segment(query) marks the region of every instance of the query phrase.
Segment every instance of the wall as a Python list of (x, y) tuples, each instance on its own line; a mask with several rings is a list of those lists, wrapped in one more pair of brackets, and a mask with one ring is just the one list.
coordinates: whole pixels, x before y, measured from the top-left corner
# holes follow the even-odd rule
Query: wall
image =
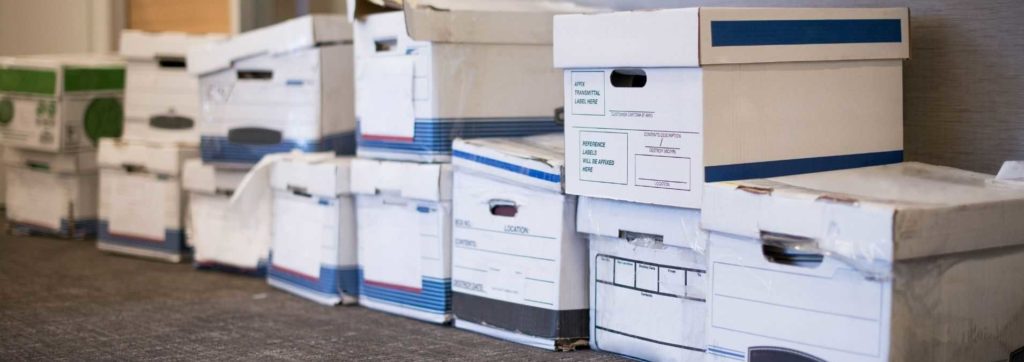
[(722, 6), (820, 6), (843, 7), (872, 6), (907, 6), (911, 8), (912, 59), (905, 63), (904, 83), (905, 105), (905, 145), (906, 159), (994, 173), (1004, 159), (1024, 159), (1024, 3), (1019, 0), (906, 0), (902, 1), (882, 0), (727, 0), (717, 1), (661, 0), (632, 1), (624, 0), (580, 0), (585, 3), (622, 9), (637, 6), (649, 7)]
[(123, 0), (0, 0), (0, 55), (90, 52), (108, 52), (116, 49), (118, 31), (124, 24)]

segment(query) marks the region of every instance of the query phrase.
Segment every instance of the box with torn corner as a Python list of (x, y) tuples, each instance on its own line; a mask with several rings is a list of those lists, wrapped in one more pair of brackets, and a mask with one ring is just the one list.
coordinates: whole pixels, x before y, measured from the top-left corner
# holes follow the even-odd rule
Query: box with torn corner
[(258, 276), (265, 275), (270, 245), (271, 203), (261, 203), (257, 207), (249, 208), (244, 216), (230, 212), (229, 204), (232, 195), (242, 182), (247, 173), (245, 169), (217, 168), (209, 164), (203, 164), (199, 158), (187, 160), (183, 167), (183, 186), (188, 195), (188, 211), (186, 215), (186, 240), (193, 250), (193, 264), (196, 268), (227, 271)]
[(706, 234), (699, 229), (700, 210), (584, 197), (580, 197), (577, 215), (577, 230), (590, 237), (590, 347), (644, 360), (703, 361), (705, 357), (706, 279)]
[(94, 54), (48, 55), (9, 57), (0, 57), (0, 136), (5, 146), (48, 152), (73, 152), (94, 150), (99, 137), (117, 137), (121, 135), (123, 115), (121, 103), (124, 85), (124, 66), (122, 61), (114, 57)]
[(359, 304), (369, 308), (434, 323), (448, 323), (451, 319), (451, 165), (353, 159), (351, 190), (356, 197), (357, 241), (360, 286)]
[(6, 196), (6, 215), (13, 231), (20, 234), (36, 234), (81, 239), (94, 236), (97, 230), (97, 196), (98, 184), (96, 154), (92, 151), (59, 154), (13, 148), (4, 148), (4, 167), (7, 179)]
[(254, 164), (267, 154), (298, 149), (306, 152), (331, 151), (341, 154), (354, 154), (354, 122), (351, 27), (342, 16), (308, 15), (243, 33), (226, 41), (190, 49), (187, 59), (188, 72), (199, 76), (202, 112), (200, 121), (201, 149), (204, 162), (217, 163)]
[(284, 160), (274, 164), (271, 174), (271, 185), (274, 195), (272, 221), (272, 243), (268, 277), (270, 285), (324, 305), (351, 304), (356, 302), (359, 294), (356, 258), (356, 231), (355, 206), (350, 190), (350, 157), (333, 157), (319, 160), (302, 159)]
[[(478, 9), (453, 8), (449, 2), (427, 1), (409, 2), (400, 10), (380, 8), (365, 0), (349, 1), (349, 9), (361, 16), (353, 19), (356, 66), (356, 113), (358, 121), (357, 150), (360, 157), (427, 162), (450, 162), (451, 144), (454, 138), (505, 137), (560, 132), (562, 126), (553, 122), (555, 110), (562, 103), (559, 88), (560, 73), (551, 67), (551, 22), (553, 13), (580, 10), (563, 2), (560, 6), (530, 6), (547, 2), (519, 2), (520, 6), (500, 11), (490, 2), (481, 2)], [(367, 8), (379, 11), (370, 14)]]
[(100, 169), (99, 206), (99, 233), (97, 247), (104, 251), (174, 262), (179, 262), (188, 257), (191, 251), (184, 239), (183, 227), (185, 204), (185, 198), (182, 191), (181, 171), (184, 160), (199, 156), (196, 147), (185, 147), (173, 144), (160, 144), (138, 141), (125, 141), (105, 138), (99, 143), (98, 162)]
[(122, 139), (131, 140), (199, 145), (199, 79), (186, 71), (186, 54), (190, 48), (226, 39), (222, 34), (195, 35), (171, 32), (155, 33), (132, 30), (122, 30), (120, 38), (120, 55), (126, 60), (126, 76), (124, 104), (124, 130)]
[(560, 133), (518, 138), (457, 139), (453, 146), (454, 185), (452, 199), (453, 212), (452, 247), (452, 308), (456, 327), (523, 344), (551, 350), (572, 350), (588, 343), (587, 241), (585, 236), (576, 232), (576, 197), (564, 195), (562, 186), (563, 137)]
[(710, 301), (708, 351), (713, 360), (886, 361), (922, 360), (933, 361), (1003, 361), (1024, 344), (1024, 275), (1024, 186), (991, 182), (993, 176), (919, 163), (898, 164), (775, 178), (712, 183), (707, 186), (701, 224), (710, 232)]
[(704, 182), (786, 175), (901, 162), (903, 149), (902, 62), (910, 56), (909, 12), (907, 8), (815, 9), (755, 8), (690, 8), (586, 15), (558, 15), (554, 22), (554, 65), (564, 69), (566, 140), (566, 189), (569, 194), (700, 209)]

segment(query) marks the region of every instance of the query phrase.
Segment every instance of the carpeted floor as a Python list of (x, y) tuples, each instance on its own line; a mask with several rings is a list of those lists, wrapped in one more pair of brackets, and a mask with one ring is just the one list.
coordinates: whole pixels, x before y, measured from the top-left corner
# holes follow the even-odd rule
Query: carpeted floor
[(547, 352), (445, 327), (437, 326), (356, 307), (323, 307), (270, 288), (262, 279), (192, 269), (188, 264), (170, 264), (109, 255), (96, 250), (93, 241), (75, 241), (33, 237), (17, 237), (4, 234), (0, 237), (0, 361), (28, 360), (312, 360), (615, 360), (615, 356), (587, 350), (564, 353)]

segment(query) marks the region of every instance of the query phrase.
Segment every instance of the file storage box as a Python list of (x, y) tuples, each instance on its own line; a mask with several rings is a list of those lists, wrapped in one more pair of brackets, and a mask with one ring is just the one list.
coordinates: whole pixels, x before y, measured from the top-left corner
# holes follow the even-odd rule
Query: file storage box
[(518, 138), (457, 139), (453, 147), (454, 185), (453, 193), (452, 266), (453, 311), (456, 327), (519, 343), (551, 350), (570, 350), (587, 345), (589, 312), (587, 238), (576, 232), (576, 197), (564, 195), (561, 181), (564, 155), (562, 134), (553, 134)]
[(97, 231), (97, 206), (98, 182), (95, 152), (86, 152), (59, 154), (10, 148), (5, 148), (4, 153), (4, 165), (7, 179), (6, 198), (7, 202), (6, 211), (8, 221), (15, 232), (23, 234), (37, 234), (80, 239), (94, 236)]

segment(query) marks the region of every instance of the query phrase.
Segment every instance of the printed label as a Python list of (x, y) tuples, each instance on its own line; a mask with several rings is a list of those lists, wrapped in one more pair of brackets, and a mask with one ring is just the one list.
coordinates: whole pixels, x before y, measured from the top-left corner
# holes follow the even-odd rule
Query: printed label
[(601, 116), (605, 115), (605, 77), (603, 71), (571, 71), (572, 89), (572, 113), (576, 115), (592, 115)]
[(617, 132), (585, 131), (580, 131), (580, 180), (619, 184), (628, 184), (628, 134)]

